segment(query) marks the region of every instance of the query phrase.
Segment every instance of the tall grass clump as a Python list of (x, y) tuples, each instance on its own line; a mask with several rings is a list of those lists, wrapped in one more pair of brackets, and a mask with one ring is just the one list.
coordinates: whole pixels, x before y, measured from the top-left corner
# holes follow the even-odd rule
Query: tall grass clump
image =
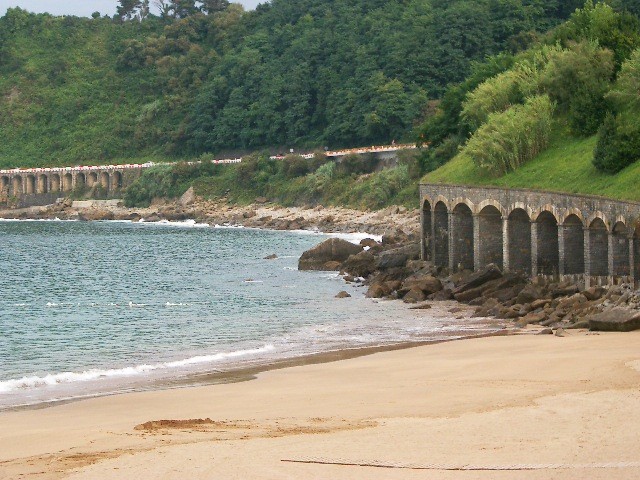
[(554, 105), (546, 94), (529, 98), (524, 105), (516, 105), (503, 112), (490, 114), (486, 123), (481, 126), (463, 148), (461, 154), (472, 159), (476, 165), (496, 176), (501, 176), (516, 169), (543, 151), (548, 145), (551, 133)]

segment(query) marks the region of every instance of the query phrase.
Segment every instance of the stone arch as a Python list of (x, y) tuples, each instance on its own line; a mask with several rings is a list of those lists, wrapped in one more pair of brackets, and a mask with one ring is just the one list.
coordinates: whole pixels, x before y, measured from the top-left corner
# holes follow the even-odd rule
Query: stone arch
[(548, 210), (542, 210), (537, 216), (535, 221), (537, 230), (537, 273), (544, 275), (557, 275), (559, 272), (559, 253), (558, 230), (558, 223), (556, 215)]
[(73, 188), (73, 177), (71, 173), (66, 173), (63, 177), (62, 181), (62, 185), (63, 191), (68, 192), (72, 190)]
[(597, 211), (591, 215), (587, 218), (586, 225), (589, 226), (593, 224), (593, 223), (596, 219), (600, 219), (605, 226), (605, 230), (609, 231), (610, 223), (607, 218), (605, 214), (599, 211)]
[(564, 241), (564, 273), (568, 275), (581, 274), (585, 272), (584, 255), (584, 226), (583, 219), (579, 217), (576, 213), (569, 213), (564, 220), (561, 228)]
[(453, 256), (452, 261), (455, 270), (474, 270), (474, 219), (472, 211), (467, 202), (460, 202), (453, 208), (451, 225), (452, 233), (451, 239)]
[(75, 184), (75, 188), (77, 189), (81, 189), (85, 187), (86, 183), (86, 177), (84, 173), (80, 172), (79, 171), (76, 175)]
[(421, 218), (422, 226), (422, 258), (426, 261), (432, 261), (433, 249), (433, 244), (432, 231), (433, 223), (432, 206), (428, 198), (425, 198), (423, 202)]
[(434, 262), (437, 267), (449, 267), (449, 215), (447, 205), (442, 201), (438, 201), (434, 208), (433, 220), (434, 224)]
[(521, 210), (526, 214), (529, 219), (533, 218), (534, 213), (533, 209), (523, 202), (515, 202), (511, 204), (510, 204), (508, 208), (509, 216), (512, 212), (516, 210)]
[(457, 197), (451, 201), (449, 205), (449, 209), (453, 212), (458, 205), (463, 204), (467, 206), (473, 214), (476, 210), (475, 206), (473, 202), (467, 198), (461, 197)]
[(121, 172), (118, 171), (114, 171), (111, 177), (111, 186), (112, 190), (118, 190), (122, 189), (123, 185), (123, 176)]
[(12, 186), (13, 194), (14, 196), (21, 195), (23, 192), (23, 180), (21, 176), (19, 175), (15, 175), (12, 179)]
[(618, 276), (622, 277), (630, 275), (630, 253), (629, 244), (630, 232), (625, 223), (620, 221), (618, 221), (614, 226), (612, 230), (612, 241), (610, 245), (612, 249), (613, 265), (613, 271), (609, 273), (613, 276)]
[(531, 238), (531, 221), (528, 212), (522, 208), (515, 208), (508, 216), (509, 269), (514, 272), (530, 275), (532, 271), (531, 266), (532, 261)]
[(498, 211), (501, 216), (505, 216), (506, 214), (505, 210), (502, 205), (498, 202), (492, 199), (487, 199), (477, 204), (474, 213), (479, 214), (489, 206), (494, 207)]
[(609, 276), (608, 259), (609, 250), (608, 245), (608, 233), (606, 225), (602, 218), (597, 216), (589, 223), (589, 237), (590, 276)]
[[(572, 216), (576, 218), (581, 222), (584, 227), (586, 224), (584, 216), (580, 210), (576, 208), (568, 208), (564, 213), (563, 220), (562, 218), (562, 223), (565, 224), (568, 218)], [(571, 219), (572, 224), (575, 223), (575, 219)]]
[(558, 225), (560, 223), (560, 219), (558, 214), (556, 208), (552, 205), (547, 204), (532, 213), (531, 218), (533, 222), (538, 222), (539, 216), (544, 215), (548, 220), (550, 215), (554, 220)]
[(48, 193), (48, 179), (46, 175), (41, 173), (38, 177), (37, 182), (37, 193), (42, 194)]
[(56, 173), (51, 175), (50, 179), (51, 183), (51, 186), (50, 191), (53, 192), (60, 192), (61, 190), (61, 179), (59, 174)]
[(502, 270), (503, 266), (503, 246), (502, 223), (502, 212), (492, 203), (485, 206), (478, 214), (477, 218), (479, 230), (478, 243), (478, 262), (481, 267), (492, 263), (498, 265)]
[(86, 181), (87, 187), (91, 188), (91, 187), (95, 186), (98, 182), (98, 174), (95, 172), (89, 172), (86, 178)]
[(9, 192), (10, 184), (10, 178), (7, 176), (3, 176), (1, 177), (0, 178), (0, 186), (1, 192), (6, 194)]
[(109, 173), (105, 171), (100, 174), (100, 185), (107, 193), (109, 190), (110, 182)]

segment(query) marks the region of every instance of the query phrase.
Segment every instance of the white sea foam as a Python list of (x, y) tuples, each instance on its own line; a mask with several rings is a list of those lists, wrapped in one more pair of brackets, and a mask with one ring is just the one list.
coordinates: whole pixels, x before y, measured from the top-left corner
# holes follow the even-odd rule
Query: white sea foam
[(166, 226), (186, 228), (208, 228), (211, 226), (207, 223), (198, 223), (194, 220), (191, 219), (182, 221), (176, 221), (162, 220), (155, 222), (148, 222), (143, 218), (138, 221), (138, 223), (142, 224), (160, 226)]
[(197, 356), (182, 360), (152, 364), (147, 364), (117, 369), (92, 369), (81, 372), (65, 372), (41, 376), (26, 376), (20, 379), (13, 379), (0, 382), (0, 393), (7, 393), (17, 390), (25, 390), (70, 383), (85, 382), (102, 379), (137, 376), (149, 372), (218, 362), (224, 360), (263, 354), (273, 351), (275, 347), (269, 344), (259, 348), (229, 352), (222, 352), (214, 354)]
[(364, 232), (345, 233), (339, 232), (328, 233), (317, 230), (290, 230), (294, 233), (303, 235), (324, 236), (346, 240), (352, 243), (359, 244), (360, 241), (367, 238), (370, 238), (378, 242), (382, 242), (382, 236), (378, 235), (375, 235)]

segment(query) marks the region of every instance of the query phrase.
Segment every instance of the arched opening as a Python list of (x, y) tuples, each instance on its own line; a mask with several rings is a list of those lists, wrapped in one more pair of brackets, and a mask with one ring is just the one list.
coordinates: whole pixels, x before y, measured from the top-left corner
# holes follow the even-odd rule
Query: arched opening
[(479, 262), (482, 267), (492, 263), (497, 265), (501, 270), (503, 267), (503, 241), (502, 216), (499, 210), (495, 206), (489, 205), (482, 209), (478, 216), (479, 228)]
[(10, 178), (7, 176), (2, 176), (0, 179), (0, 189), (3, 194), (8, 194), (10, 185)]
[(590, 235), (589, 243), (590, 265), (590, 272), (591, 276), (609, 276), (608, 261), (608, 234), (606, 226), (601, 218), (594, 219), (589, 227)]
[(120, 172), (115, 172), (112, 174), (111, 185), (112, 189), (115, 190), (119, 190), (122, 188), (123, 184), (122, 173)]
[(71, 191), (73, 188), (73, 177), (71, 173), (68, 173), (64, 175), (63, 180), (63, 189), (66, 193), (67, 192)]
[(27, 194), (34, 194), (36, 190), (36, 180), (34, 175), (29, 175), (26, 177), (25, 192)]
[(102, 172), (100, 175), (100, 184), (103, 189), (108, 192), (109, 190), (109, 176), (108, 172)]
[(98, 181), (98, 176), (96, 172), (92, 172), (87, 175), (86, 183), (89, 188), (93, 187)]
[(23, 184), (22, 177), (18, 175), (13, 177), (12, 182), (13, 195), (15, 196), (20, 195), (23, 193)]
[(59, 175), (58, 174), (55, 174), (51, 175), (51, 192), (60, 192), (61, 190), (61, 180)]
[(536, 222), (537, 226), (537, 249), (538, 247), (537, 260), (538, 274), (547, 275), (557, 275), (559, 272), (559, 254), (558, 231), (558, 224), (554, 215), (547, 211), (543, 211), (538, 217)]
[(433, 249), (432, 226), (432, 213), (430, 201), (425, 200), (423, 204), (422, 213), (422, 246), (423, 260), (428, 261), (433, 260), (432, 255)]
[(578, 215), (572, 214), (565, 219), (562, 230), (564, 241), (564, 273), (568, 275), (582, 274), (585, 271), (584, 266), (584, 226)]
[(452, 222), (453, 262), (454, 269), (461, 270), (474, 270), (474, 240), (473, 217), (471, 209), (465, 204), (460, 203), (453, 209)]
[(610, 275), (617, 276), (630, 276), (630, 270), (629, 231), (625, 224), (621, 222), (617, 222), (614, 227), (612, 233), (613, 270)]
[(438, 202), (435, 207), (434, 212), (434, 262), (437, 267), (448, 267), (449, 263), (449, 219), (447, 207), (443, 202)]
[(514, 272), (520, 273), (526, 275), (531, 275), (532, 270), (531, 267), (531, 222), (528, 214), (524, 209), (517, 208), (510, 213), (508, 222), (509, 262), (509, 269)]
[(84, 173), (81, 172), (76, 174), (76, 181), (75, 188), (78, 189), (82, 189), (85, 187), (86, 183), (86, 178)]
[(38, 176), (37, 185), (37, 193), (42, 194), (48, 193), (48, 180), (46, 175), (42, 174)]

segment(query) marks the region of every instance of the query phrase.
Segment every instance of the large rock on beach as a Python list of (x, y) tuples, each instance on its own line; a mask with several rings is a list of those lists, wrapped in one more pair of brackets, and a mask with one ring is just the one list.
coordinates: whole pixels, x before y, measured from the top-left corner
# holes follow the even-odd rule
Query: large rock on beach
[(454, 295), (462, 293), (481, 286), (488, 282), (502, 277), (502, 273), (498, 267), (494, 264), (489, 264), (480, 271), (470, 275), (464, 282), (453, 291)]
[(359, 277), (366, 277), (375, 271), (376, 267), (376, 260), (373, 254), (367, 251), (363, 251), (353, 255), (352, 255), (342, 264), (341, 269), (350, 274)]
[(588, 318), (590, 330), (597, 331), (606, 331), (627, 332), (640, 329), (640, 311), (621, 308), (614, 308), (595, 315)]
[(362, 251), (363, 247), (341, 239), (332, 238), (325, 241), (313, 248), (303, 253), (299, 260), (298, 265), (299, 270), (326, 270), (327, 264), (331, 262), (334, 267), (336, 262), (338, 263), (337, 268), (331, 268), (331, 270), (338, 270), (341, 264), (345, 261), (352, 255), (356, 255)]

